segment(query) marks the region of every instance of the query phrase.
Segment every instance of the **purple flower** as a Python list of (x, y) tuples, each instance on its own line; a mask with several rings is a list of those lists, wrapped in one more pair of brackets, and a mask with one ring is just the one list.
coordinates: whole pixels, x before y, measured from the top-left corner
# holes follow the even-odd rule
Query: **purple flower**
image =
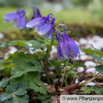
[(42, 17), (39, 10), (36, 6), (31, 7), (33, 8), (33, 13), (31, 19), (31, 20), (38, 17)]
[(47, 34), (47, 38), (52, 36), (52, 34), (50, 33), (54, 31), (53, 24), (55, 20), (55, 18), (51, 17), (54, 15), (51, 13), (49, 14), (45, 17), (39, 17), (35, 18), (27, 23), (26, 26), (30, 28), (34, 28), (37, 27), (37, 30), (38, 34), (42, 35)]
[(57, 49), (57, 54), (60, 61), (62, 56), (63, 59), (67, 59), (71, 57), (72, 58), (76, 57), (79, 53), (80, 55), (79, 50), (79, 49), (75, 42), (71, 39), (70, 39), (66, 33), (67, 32), (62, 32), (62, 33), (61, 35), (59, 31), (58, 30), (56, 35), (57, 35), (58, 42), (59, 41)]
[(17, 28), (24, 29), (26, 26), (26, 19), (24, 18), (25, 12), (24, 10), (21, 10), (21, 8), (18, 8), (16, 12), (11, 12), (4, 15), (5, 21), (4, 22), (6, 23), (10, 21), (11, 21), (14, 26), (15, 27), (19, 27)]

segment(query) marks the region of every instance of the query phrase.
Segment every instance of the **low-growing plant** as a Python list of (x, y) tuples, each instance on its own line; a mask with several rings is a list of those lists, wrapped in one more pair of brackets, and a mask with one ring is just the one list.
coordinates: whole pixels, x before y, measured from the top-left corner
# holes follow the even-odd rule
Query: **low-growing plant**
[[(70, 32), (65, 25), (61, 23), (56, 26), (55, 25), (55, 18), (54, 18), (52, 13), (42, 17), (38, 8), (37, 7), (33, 7), (33, 15), (29, 18), (25, 19), (25, 14), (26, 12), (20, 8), (18, 8), (16, 12), (14, 12), (8, 13), (4, 15), (5, 21), (5, 22), (12, 21), (13, 25), (16, 27), (26, 31), (27, 35), (27, 40), (19, 40), (11, 41), (7, 44), (22, 47), (29, 51), (31, 50), (33, 54), (23, 52), (21, 50), (16, 52), (12, 54), (9, 54), (7, 59), (3, 59), (1, 63), (0, 64), (0, 70), (5, 70), (6, 68), (10, 68), (10, 73), (9, 78), (3, 79), (0, 83), (0, 88), (2, 88), (3, 92), (0, 97), (0, 103), (28, 103), (28, 101), (37, 100), (38, 103), (43, 102), (41, 103), (46, 103), (50, 102), (51, 95), (44, 84), (45, 84), (42, 79), (42, 73), (46, 75), (46, 85), (54, 85), (57, 90), (58, 88), (69, 85), (70, 84), (66, 81), (68, 77), (75, 78), (76, 73), (73, 69), (76, 67), (84, 67), (86, 66), (82, 64), (75, 61), (72, 63), (68, 62), (70, 61), (68, 60), (76, 57), (80, 54), (79, 49), (77, 45), (73, 40), (68, 37), (68, 35)], [(96, 65), (96, 70), (102, 74), (103, 74), (102, 70), (101, 70), (103, 62), (102, 58), (103, 54), (100, 50), (96, 50), (93, 46), (94, 50), (84, 49), (83, 51), (86, 53), (91, 54), (91, 56), (99, 62), (102, 64), (97, 66)], [(35, 28), (35, 30), (39, 35), (40, 33), (40, 37), (35, 40), (29, 40), (29, 37), (28, 32), (32, 30)], [(50, 54), (52, 46), (56, 47), (57, 49), (57, 55), (59, 60), (54, 60), (50, 59)], [(49, 72), (50, 68), (54, 68), (56, 72), (56, 76), (52, 77)], [(94, 77), (82, 84), (84, 84), (88, 82), (97, 77), (99, 75), (95, 73)], [(73, 89), (68, 93), (70, 93), (75, 89), (73, 86)], [(80, 90), (84, 90), (89, 88), (83, 88)], [(91, 90), (94, 91), (93, 87), (91, 87)], [(90, 89), (89, 91), (85, 93), (90, 93)], [(54, 80), (57, 78), (57, 81)], [(30, 20), (29, 22), (26, 20)], [(3, 76), (2, 72), (1, 73)]]

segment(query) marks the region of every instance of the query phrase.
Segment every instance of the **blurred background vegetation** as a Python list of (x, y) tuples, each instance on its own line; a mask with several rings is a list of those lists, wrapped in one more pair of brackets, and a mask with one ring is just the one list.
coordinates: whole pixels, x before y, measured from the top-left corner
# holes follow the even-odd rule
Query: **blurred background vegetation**
[(8, 13), (9, 12), (15, 12), (18, 7), (22, 7), (25, 11), (26, 9), (26, 16), (30, 16), (32, 13), (32, 6), (38, 6), (40, 9), (42, 16), (46, 16), (47, 14), (51, 12), (56, 19), (56, 24), (60, 23), (61, 21), (65, 23), (68, 27), (68, 29), (73, 30), (72, 35), (75, 35), (76, 32), (79, 36), (83, 34), (82, 33), (86, 35), (87, 34), (98, 34), (102, 35), (103, 31), (103, 5), (103, 0), (0, 0), (0, 32), (4, 32), (2, 33), (7, 34), (8, 31), (15, 30), (20, 30), (18, 29), (13, 27), (13, 26), (10, 22), (5, 24), (4, 21), (4, 17), (3, 19), (4, 14)]

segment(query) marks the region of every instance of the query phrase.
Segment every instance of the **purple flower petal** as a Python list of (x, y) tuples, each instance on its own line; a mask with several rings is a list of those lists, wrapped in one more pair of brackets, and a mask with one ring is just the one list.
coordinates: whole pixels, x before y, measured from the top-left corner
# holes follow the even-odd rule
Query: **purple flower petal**
[(64, 48), (65, 50), (64, 45), (64, 44), (62, 40), (60, 40), (59, 43), (60, 49), (60, 53), (62, 54), (60, 54), (62, 58), (66, 59), (65, 58), (65, 55)]
[(52, 27), (48, 33), (47, 34), (47, 38), (51, 38), (53, 35), (50, 33), (55, 31), (54, 30), (53, 25)]
[(11, 20), (5, 19), (4, 23), (6, 23), (10, 21)]
[(67, 44), (69, 42), (64, 40), (63, 43), (63, 49), (65, 57), (65, 59), (69, 58), (70, 50)]
[(69, 48), (77, 55), (79, 54), (79, 50), (78, 46), (74, 43), (70, 41), (67, 42)]
[(18, 19), (15, 19), (10, 22), (14, 25), (14, 27), (18, 28), (16, 27), (18, 27), (17, 20)]
[(30, 21), (26, 24), (26, 27), (33, 28), (37, 26), (42, 19), (43, 18), (37, 17), (39, 18), (36, 18)]
[(17, 14), (14, 12), (10, 12), (12, 13), (8, 13), (4, 15), (4, 18), (8, 20), (14, 20), (16, 18)]
[[(57, 52), (59, 60), (62, 59), (59, 57), (63, 57), (61, 58), (66, 59), (70, 57), (72, 58), (76, 57), (79, 53), (79, 49), (75, 42), (67, 36), (66, 32), (62, 32), (62, 34), (60, 34), (60, 31), (57, 31), (56, 35), (58, 40), (59, 41), (58, 46)], [(61, 39), (61, 37), (62, 37), (62, 38)]]
[(37, 28), (38, 34), (43, 35), (47, 33), (48, 31), (49, 33), (49, 31), (52, 27), (51, 23), (47, 24), (45, 24), (45, 21), (44, 21), (40, 22), (40, 23)]
[(23, 17), (19, 15), (18, 14), (17, 21), (18, 26), (20, 29), (24, 29), (26, 26), (26, 19)]

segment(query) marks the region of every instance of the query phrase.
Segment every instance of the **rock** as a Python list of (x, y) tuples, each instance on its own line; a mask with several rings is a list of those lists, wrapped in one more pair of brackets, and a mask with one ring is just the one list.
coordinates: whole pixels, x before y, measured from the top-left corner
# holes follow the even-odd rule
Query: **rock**
[(97, 84), (93, 82), (90, 82), (84, 85), (89, 86), (95, 86)]
[(81, 37), (79, 41), (80, 45), (86, 45), (88, 42), (86, 39), (82, 38)]
[(7, 59), (9, 57), (6, 55), (11, 54), (12, 54), (18, 50), (18, 49), (12, 46), (10, 46), (9, 49), (8, 53), (5, 54), (4, 59)]
[(0, 39), (3, 39), (4, 38), (4, 34), (2, 33), (0, 33)]
[[(96, 69), (94, 68), (90, 68), (86, 70), (86, 72), (90, 72), (94, 74)], [(96, 75), (98, 73), (96, 70)]]
[(96, 66), (96, 63), (92, 61), (87, 61), (84, 63), (88, 69), (89, 67), (93, 66), (92, 67)]
[(77, 72), (83, 72), (84, 70), (84, 68), (82, 67), (78, 67)]
[(85, 60), (89, 57), (86, 55), (81, 55), (80, 58), (81, 60)]
[(76, 77), (75, 83), (77, 84), (79, 82), (77, 78)]

